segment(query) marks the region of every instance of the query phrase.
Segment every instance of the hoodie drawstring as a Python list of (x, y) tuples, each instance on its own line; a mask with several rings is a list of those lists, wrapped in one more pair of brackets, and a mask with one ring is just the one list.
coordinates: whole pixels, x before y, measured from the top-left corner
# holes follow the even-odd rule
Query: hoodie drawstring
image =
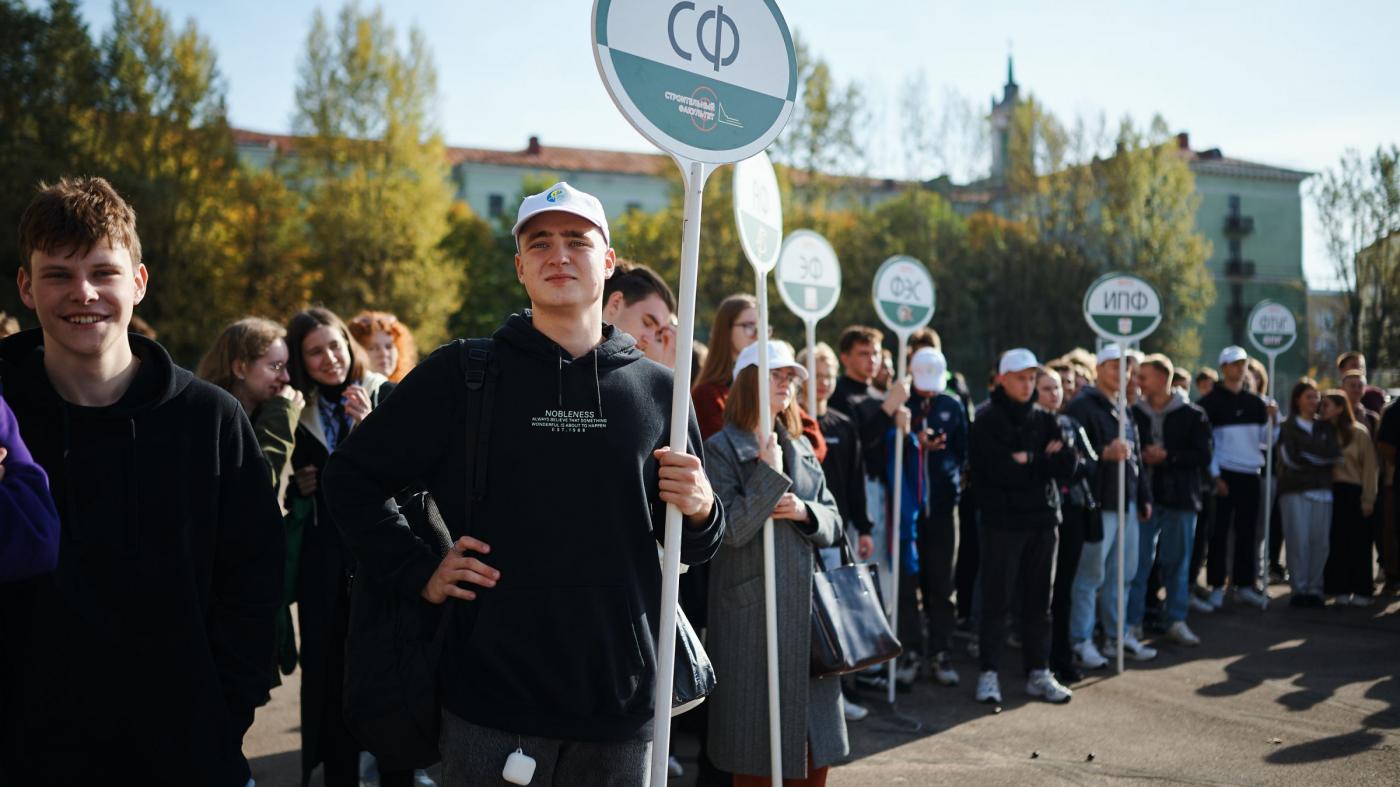
[(563, 410), (562, 390), (562, 357), (556, 349), (556, 358), (558, 366), (557, 371), (557, 393), (558, 409)]
[(595, 391), (597, 399), (598, 409), (598, 419), (604, 418), (601, 397), (601, 388), (599, 370), (598, 348), (594, 347), (593, 355), (595, 370)]

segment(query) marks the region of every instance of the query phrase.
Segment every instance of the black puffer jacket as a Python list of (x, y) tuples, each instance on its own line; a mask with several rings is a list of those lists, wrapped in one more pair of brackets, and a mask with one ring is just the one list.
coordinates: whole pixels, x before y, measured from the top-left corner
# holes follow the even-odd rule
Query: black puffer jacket
[(1159, 464), (1145, 466), (1144, 474), (1155, 504), (1181, 510), (1200, 511), (1202, 507), (1201, 473), (1209, 468), (1213, 446), (1211, 423), (1204, 410), (1190, 403), (1183, 394), (1174, 394), (1162, 411), (1156, 412), (1145, 399), (1140, 400), (1130, 409), (1145, 445), (1162, 445), (1167, 451), (1166, 459)]
[[(1046, 452), (1047, 445), (1064, 440), (1056, 416), (1035, 404), (1035, 399), (1025, 403), (1014, 402), (999, 386), (991, 395), (990, 404), (973, 423), (970, 440), (971, 472), (983, 525), (994, 528), (1023, 530), (1055, 527), (1060, 521), (1060, 486), (1070, 483), (1079, 464), (1078, 456), (1068, 445), (1052, 455)], [(1027, 452), (1031, 460), (1024, 464), (1015, 461), (1013, 454)]]

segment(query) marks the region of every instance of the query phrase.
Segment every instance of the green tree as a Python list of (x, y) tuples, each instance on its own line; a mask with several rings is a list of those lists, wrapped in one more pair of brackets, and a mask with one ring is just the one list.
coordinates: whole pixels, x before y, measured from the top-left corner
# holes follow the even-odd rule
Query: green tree
[(797, 64), (797, 76), (800, 87), (796, 108), (786, 127), (771, 147), (770, 152), (775, 160), (801, 172), (799, 180), (805, 187), (793, 195), (797, 200), (825, 202), (834, 184), (831, 175), (852, 174), (865, 171), (866, 139), (861, 130), (870, 122), (864, 90), (855, 82), (840, 83), (833, 74), (829, 63), (823, 58), (813, 54), (801, 36), (794, 36)]
[(428, 347), (447, 338), (449, 319), (461, 301), (465, 274), (442, 246), (449, 233), (452, 196), (443, 144), (431, 121), (437, 75), (423, 34), (415, 28), (409, 32), (405, 46), (399, 47), (397, 33), (378, 8), (365, 12), (353, 3), (341, 8), (333, 31), (319, 10), (314, 15), (296, 90), (295, 131), (303, 137), (298, 143), (298, 181), (304, 185), (314, 265), (322, 271), (314, 293), (332, 309), (349, 314), (368, 307), (392, 311), (413, 328), (421, 343)]

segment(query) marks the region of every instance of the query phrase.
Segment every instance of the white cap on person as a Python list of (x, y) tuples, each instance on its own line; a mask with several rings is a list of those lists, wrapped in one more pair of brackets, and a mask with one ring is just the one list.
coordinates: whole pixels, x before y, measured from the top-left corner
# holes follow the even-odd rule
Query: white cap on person
[(1236, 345), (1232, 345), (1224, 348), (1219, 355), (1218, 365), (1222, 366), (1249, 359), (1246, 351), (1243, 347)]
[(577, 189), (562, 181), (541, 192), (525, 197), (520, 206), (515, 224), (512, 230), (512, 236), (518, 236), (523, 226), (532, 218), (541, 213), (556, 211), (570, 213), (581, 217), (589, 221), (599, 228), (606, 244), (610, 246), (610, 232), (604, 209), (600, 201), (592, 195)]
[(936, 393), (941, 393), (946, 389), (947, 379), (947, 360), (939, 350), (929, 347), (924, 347), (914, 353), (910, 361), (910, 372), (912, 376), (914, 387), (920, 391)]
[(1005, 374), (1018, 372), (1033, 368), (1038, 368), (1040, 365), (1034, 354), (1026, 348), (1015, 348), (1004, 353), (999, 363), (998, 374)]
[[(1119, 360), (1120, 356), (1120, 345), (1113, 343), (1104, 346), (1098, 353), (1096, 359), (1096, 365), (1102, 365), (1109, 362)], [(1140, 363), (1143, 357), (1141, 353), (1132, 349), (1127, 349), (1127, 356), (1130, 362)]]
[(737, 379), (739, 372), (749, 366), (758, 366), (760, 347), (767, 345), (768, 363), (770, 371), (785, 368), (792, 368), (796, 370), (800, 379), (805, 381), (808, 377), (807, 370), (800, 364), (795, 361), (791, 353), (783, 343), (775, 341), (755, 342), (744, 348), (737, 357), (732, 378)]

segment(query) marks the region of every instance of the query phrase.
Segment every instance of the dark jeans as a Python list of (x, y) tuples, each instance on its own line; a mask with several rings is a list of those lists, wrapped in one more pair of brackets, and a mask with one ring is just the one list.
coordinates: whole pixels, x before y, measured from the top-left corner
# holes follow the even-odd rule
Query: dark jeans
[(974, 612), (974, 596), (976, 591), (979, 561), (978, 519), (975, 506), (970, 494), (965, 494), (959, 505), (958, 520), (958, 540), (955, 575), (957, 619), (972, 619)]
[(1098, 516), (1097, 512), (1076, 506), (1067, 505), (1062, 508), (1062, 522), (1058, 529), (1059, 536), (1051, 608), (1052, 633), (1049, 664), (1056, 670), (1064, 670), (1073, 667), (1070, 632), (1070, 616), (1073, 580), (1077, 571), (1083, 546), (1087, 517)]
[(1324, 572), (1324, 591), (1328, 594), (1356, 594), (1368, 597), (1374, 592), (1371, 555), (1373, 544), (1373, 532), (1368, 519), (1362, 515), (1362, 487), (1356, 484), (1336, 483), (1333, 487), (1333, 504), (1329, 538), (1329, 553)]
[[(1253, 587), (1257, 572), (1256, 540), (1261, 488), (1259, 475), (1243, 474), (1225, 470), (1220, 475), (1230, 489), (1228, 495), (1216, 495), (1216, 512), (1207, 563), (1207, 583), (1213, 588), (1223, 588), (1228, 575), (1235, 587)], [(1227, 575), (1227, 557), (1230, 553), (1232, 532), (1234, 551), (1230, 569)]]
[(629, 787), (645, 783), (649, 767), (651, 745), (650, 741), (600, 742), (578, 742), (519, 735), (472, 724), (444, 710), (440, 742), (443, 787), (481, 787), (485, 785), (508, 785), (502, 778), (502, 771), (508, 758), (518, 747), (537, 762), (532, 784), (538, 787)]
[(1011, 530), (983, 527), (980, 534), (981, 557), (980, 584), (982, 595), (982, 614), (980, 624), (980, 667), (982, 671), (999, 671), (1000, 659), (1005, 640), (1005, 621), (1010, 605), (1010, 598), (1019, 578), (1020, 588), (1023, 662), (1026, 672), (1047, 668), (1049, 649), (1051, 578), (1055, 558), (1056, 534), (1054, 529)]
[(918, 520), (917, 529), (920, 572), (919, 583), (928, 635), (928, 652), (934, 654), (949, 650), (955, 623), (955, 610), (952, 598), (953, 584), (955, 531), (954, 512), (951, 510)]

